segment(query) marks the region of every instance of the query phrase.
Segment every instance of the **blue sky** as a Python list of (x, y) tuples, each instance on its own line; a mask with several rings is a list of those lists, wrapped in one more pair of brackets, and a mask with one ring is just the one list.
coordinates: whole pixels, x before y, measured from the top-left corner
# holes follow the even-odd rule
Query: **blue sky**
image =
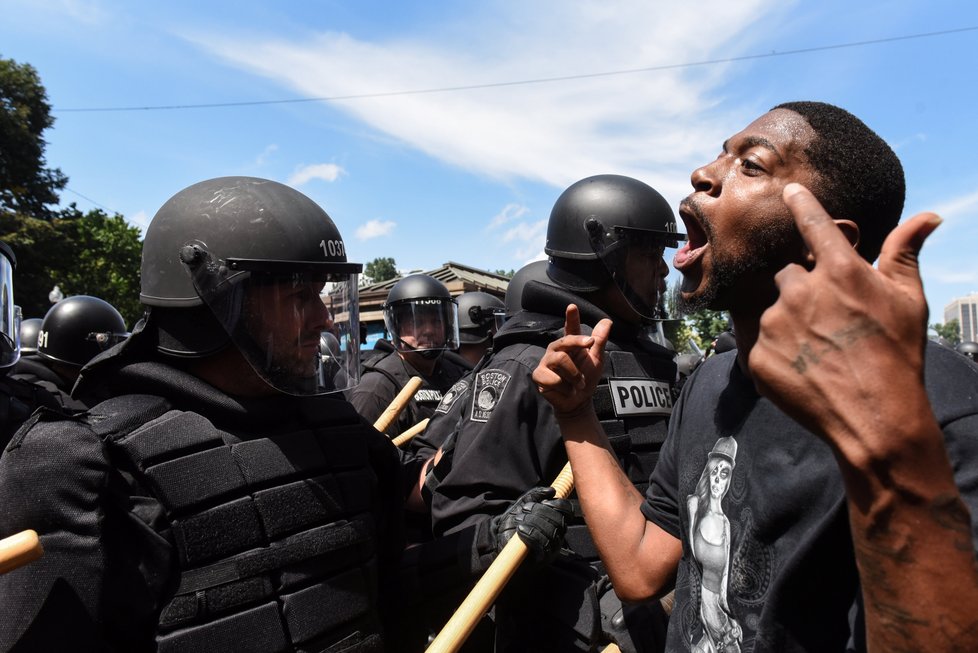
[[(904, 161), (908, 183), (906, 215), (936, 209), (946, 220), (925, 246), (921, 264), (932, 322), (940, 322), (949, 300), (978, 291), (978, 119), (978, 30), (904, 39), (895, 38), (978, 26), (978, 2), (948, 0), (869, 2), (757, 0), (682, 2), (623, 1), (571, 2), (564, 0), (382, 2), (378, 0), (298, 2), (215, 1), (125, 2), (118, 0), (0, 0), (0, 56), (35, 66), (47, 90), (57, 123), (47, 133), (47, 162), (70, 177), (62, 203), (119, 212), (143, 228), (166, 198), (194, 182), (221, 175), (255, 175), (292, 184), (321, 204), (340, 227), (352, 261), (391, 256), (401, 270), (432, 269), (450, 260), (486, 269), (515, 269), (542, 255), (547, 216), (560, 191), (575, 180), (598, 173), (629, 174), (652, 184), (675, 205), (689, 192), (689, 172), (715, 157), (723, 140), (775, 104), (798, 99), (824, 100), (843, 106), (862, 118), (891, 144)], [(263, 102), (309, 98), (347, 99), (163, 110), (93, 111), (87, 109)], [(501, 83), (563, 78), (529, 85)], [(472, 86), (466, 90), (403, 93)], [(855, 47), (832, 46), (892, 39)]]

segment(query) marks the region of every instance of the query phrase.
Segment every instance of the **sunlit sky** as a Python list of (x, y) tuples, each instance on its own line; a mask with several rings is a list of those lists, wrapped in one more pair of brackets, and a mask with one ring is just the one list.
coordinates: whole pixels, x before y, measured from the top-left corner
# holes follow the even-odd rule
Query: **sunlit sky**
[(47, 162), (70, 177), (62, 203), (117, 212), (143, 229), (166, 198), (194, 182), (221, 175), (253, 175), (292, 184), (321, 204), (340, 227), (352, 261), (392, 257), (402, 271), (432, 269), (450, 260), (484, 269), (513, 269), (542, 256), (548, 212), (562, 189), (580, 178), (602, 173), (628, 174), (656, 186), (675, 207), (689, 191), (689, 172), (718, 155), (722, 141), (775, 104), (792, 100), (823, 100), (848, 108), (881, 134), (901, 156), (908, 179), (907, 215), (935, 209), (946, 221), (925, 245), (921, 263), (932, 322), (942, 322), (944, 304), (978, 290), (978, 156), (978, 3), (948, 0), (871, 2), (757, 0), (682, 2), (451, 1), (165, 2), (0, 0), (0, 56), (35, 66), (46, 88), (56, 123), (47, 133)]

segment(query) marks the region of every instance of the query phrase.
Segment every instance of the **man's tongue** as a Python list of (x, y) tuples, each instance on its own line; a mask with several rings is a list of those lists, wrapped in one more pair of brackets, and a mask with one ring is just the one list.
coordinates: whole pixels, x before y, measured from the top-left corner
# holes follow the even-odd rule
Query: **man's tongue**
[(673, 264), (676, 269), (681, 268), (687, 263), (691, 256), (692, 250), (689, 242), (687, 242), (679, 249), (678, 249), (674, 257)]

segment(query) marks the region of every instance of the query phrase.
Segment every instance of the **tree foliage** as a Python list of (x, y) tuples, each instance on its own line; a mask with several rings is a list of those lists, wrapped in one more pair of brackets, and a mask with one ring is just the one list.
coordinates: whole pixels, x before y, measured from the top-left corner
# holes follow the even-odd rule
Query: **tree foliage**
[(0, 59), (0, 213), (18, 213), (41, 219), (51, 219), (55, 212), (50, 206), (59, 203), (59, 191), (65, 187), (68, 179), (58, 168), (47, 168), (44, 153), (46, 142), (41, 134), (53, 124), (45, 90), (36, 71), (32, 66), (7, 59)]
[(83, 215), (73, 204), (48, 221), (16, 214), (0, 215), (0, 238), (13, 248), (18, 262), (14, 280), (15, 302), (22, 307), (25, 318), (42, 317), (50, 306), (48, 294), (56, 283), (65, 295), (90, 295), (104, 299), (119, 310), (130, 328), (143, 315), (139, 300), (139, 277), (141, 245), (139, 228), (129, 225), (121, 215), (110, 216), (97, 208)]
[(364, 270), (364, 276), (368, 278), (370, 283), (378, 283), (398, 277), (395, 260), (390, 257), (380, 257), (374, 259), (366, 264)]
[(688, 314), (683, 314), (679, 307), (679, 282), (676, 282), (666, 293), (665, 302), (668, 315), (683, 322), (679, 325), (673, 326), (672, 330), (675, 336), (668, 336), (680, 353), (686, 350), (690, 339), (694, 340), (699, 348), (705, 351), (715, 337), (729, 328), (729, 315), (725, 312), (703, 308)]
[(940, 323), (931, 325), (931, 328), (936, 332), (938, 336), (942, 338), (954, 346), (961, 342), (961, 338), (960, 325), (956, 319), (940, 325)]

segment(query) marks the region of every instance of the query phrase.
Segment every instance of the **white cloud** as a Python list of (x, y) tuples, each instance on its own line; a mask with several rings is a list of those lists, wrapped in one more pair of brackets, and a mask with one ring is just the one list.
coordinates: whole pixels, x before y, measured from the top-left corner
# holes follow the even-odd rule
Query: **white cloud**
[(318, 179), (329, 182), (335, 181), (339, 176), (345, 172), (341, 166), (331, 164), (314, 164), (305, 166), (298, 169), (288, 178), (287, 184), (296, 187), (301, 186), (314, 179)]
[(141, 210), (136, 213), (126, 218), (128, 223), (141, 229), (141, 236), (145, 236), (148, 227), (152, 218), (143, 210)]
[(264, 165), (267, 161), (271, 154), (278, 150), (278, 144), (270, 144), (261, 152), (255, 160), (255, 165), (260, 167)]
[(543, 251), (546, 239), (547, 219), (530, 223), (520, 223), (508, 229), (502, 237), (502, 242), (508, 244), (512, 243), (516, 246), (513, 255), (516, 260), (537, 260)]
[[(439, 32), (382, 41), (363, 41), (342, 33), (255, 37), (222, 32), (198, 33), (191, 37), (199, 47), (240, 68), (273, 79), (295, 93), (310, 97), (336, 97), (561, 77), (699, 61), (749, 52), (765, 30), (745, 30), (764, 16), (785, 8), (773, 0), (705, 0), (699, 3), (652, 3), (642, 0), (575, 2), (551, 0), (532, 3), (491, 2), (472, 9), (478, 16), (430, 28)], [(730, 64), (717, 64), (524, 85), (509, 85), (460, 91), (339, 100), (334, 105), (386, 135), (448, 163), (497, 179), (524, 178), (563, 187), (591, 173), (620, 173), (645, 179), (675, 202), (687, 192), (689, 171), (717, 151), (722, 140), (757, 112), (757, 107), (727, 107), (715, 93), (725, 80)]]
[(357, 239), (362, 240), (367, 240), (391, 234), (398, 224), (392, 221), (371, 220), (357, 228), (355, 234)]
[(946, 219), (952, 219), (967, 215), (978, 213), (978, 191), (947, 200), (931, 210)]
[(517, 219), (528, 213), (529, 208), (518, 204), (512, 203), (506, 205), (502, 210), (491, 219), (487, 229), (491, 230)]

